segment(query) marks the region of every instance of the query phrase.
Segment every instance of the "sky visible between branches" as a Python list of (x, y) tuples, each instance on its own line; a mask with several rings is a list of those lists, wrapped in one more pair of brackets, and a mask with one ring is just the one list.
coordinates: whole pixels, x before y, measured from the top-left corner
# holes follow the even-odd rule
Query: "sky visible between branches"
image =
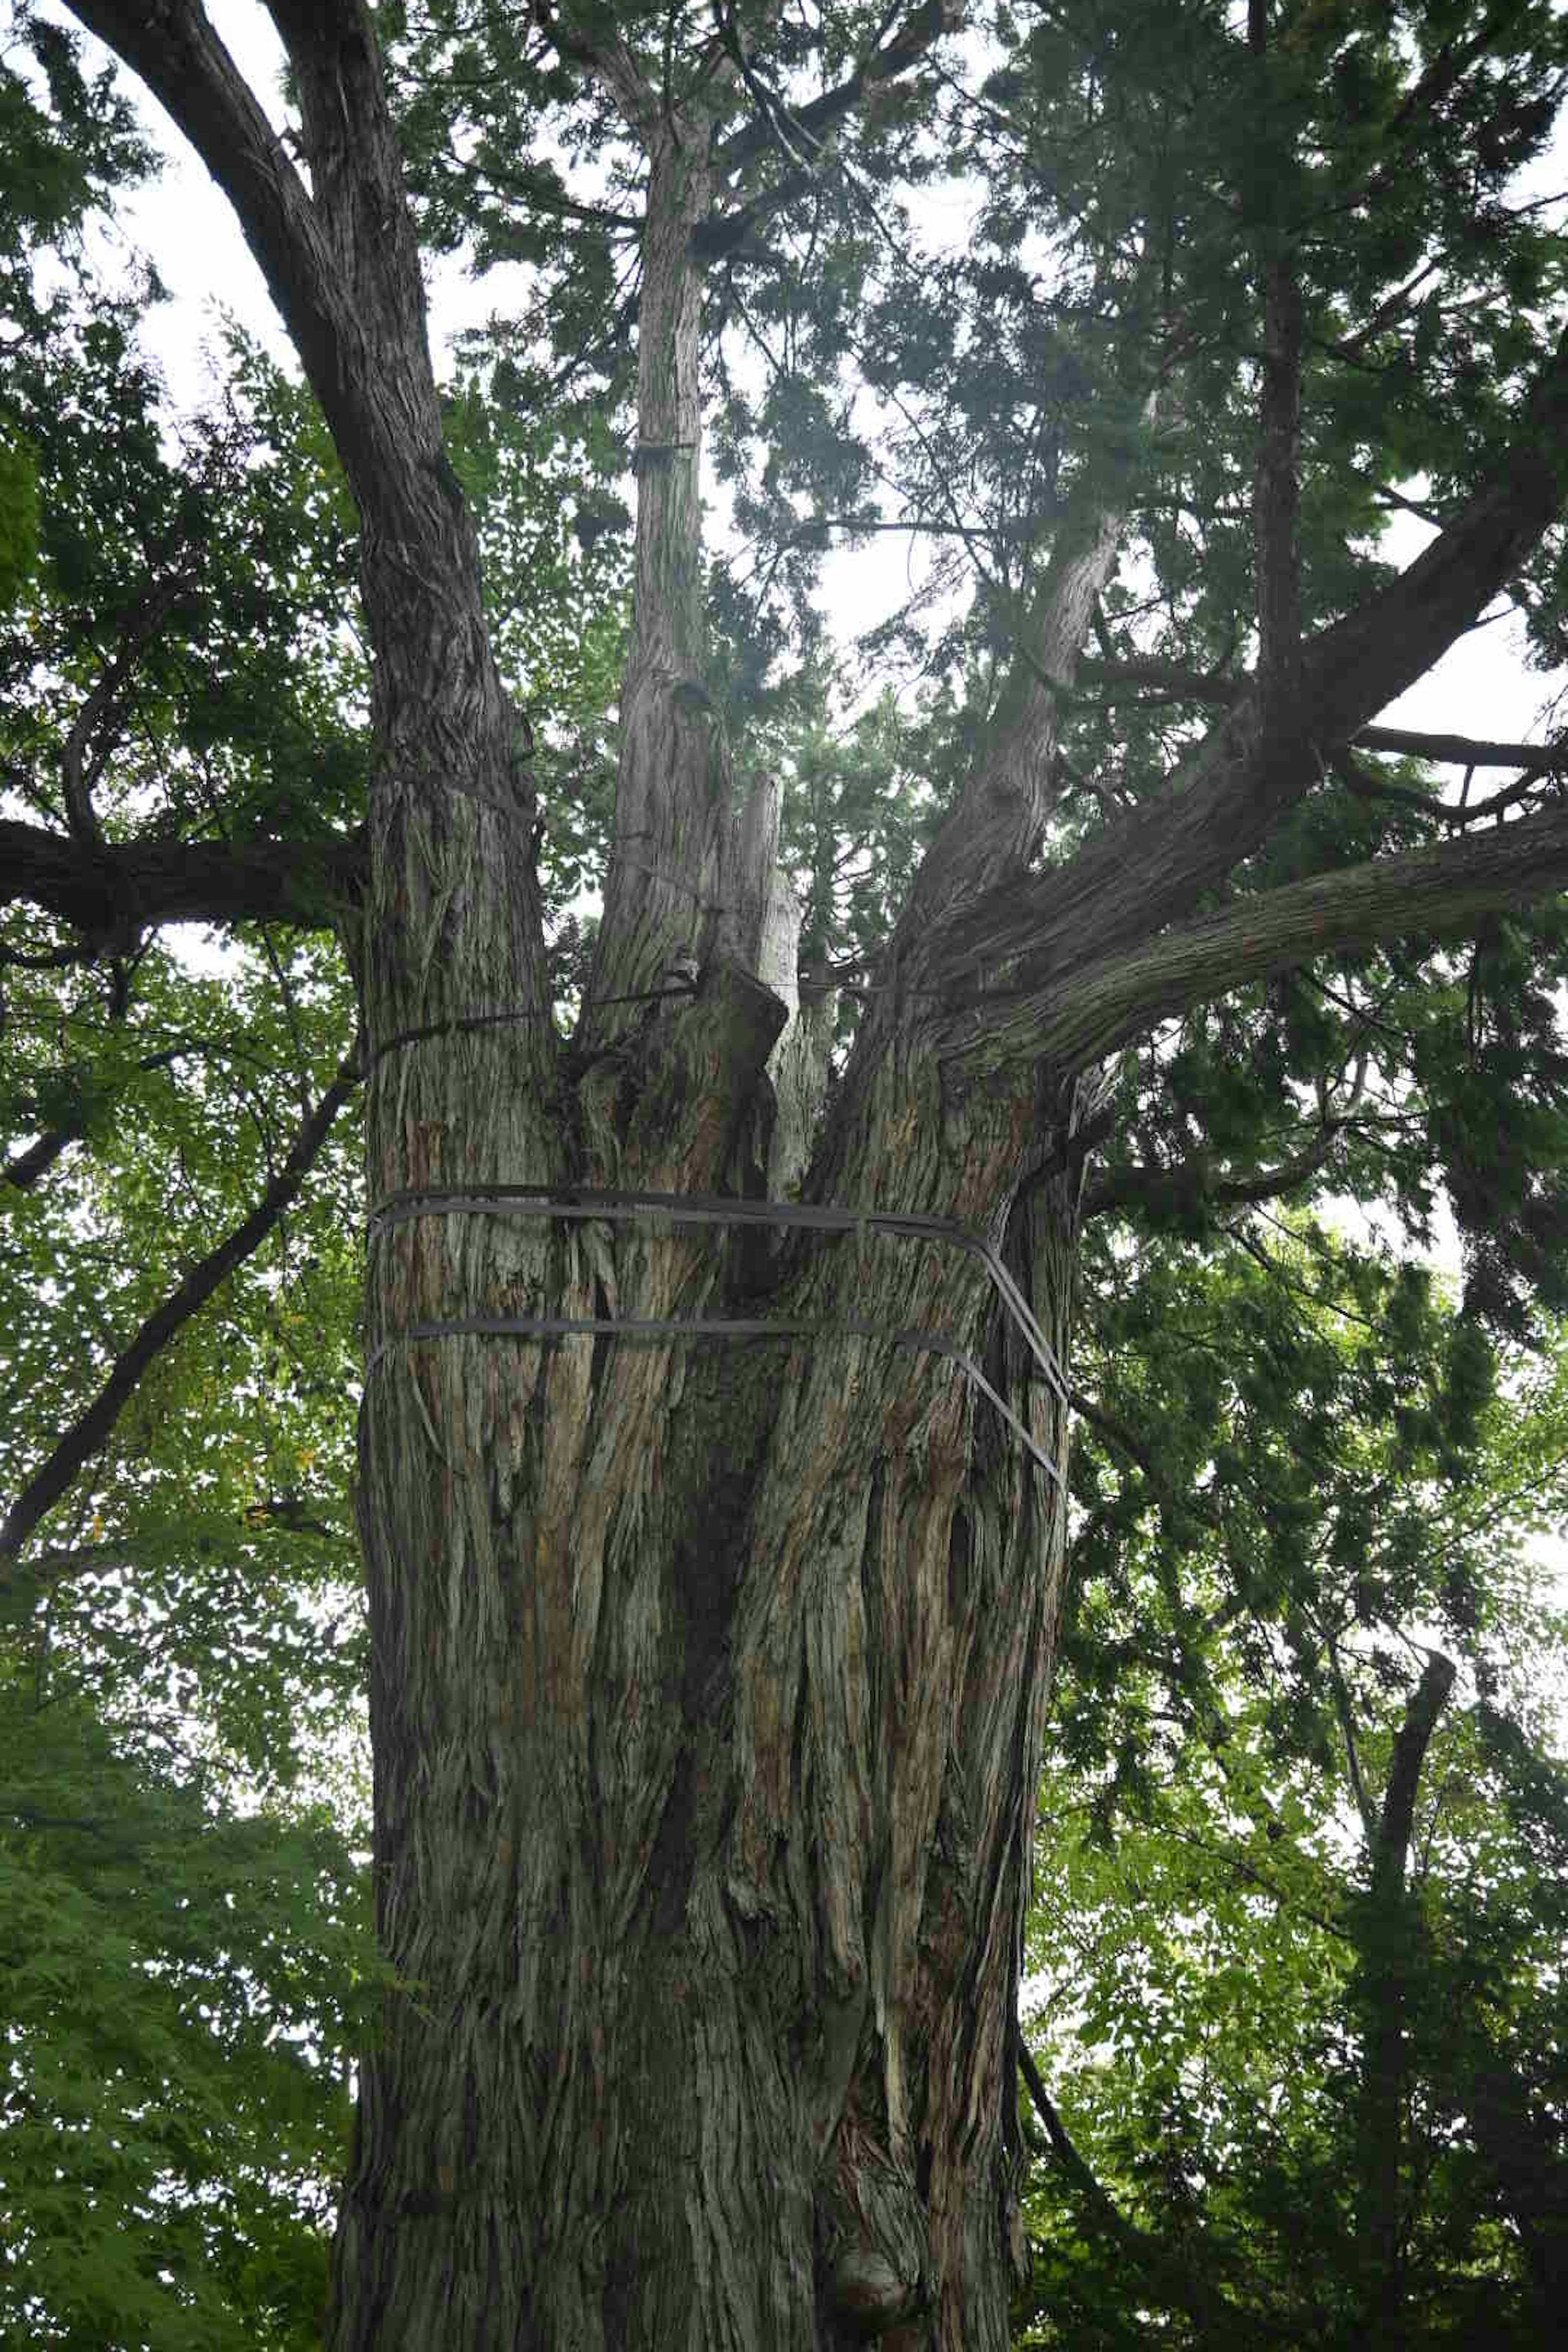
[[(139, 251), (152, 257), (171, 297), (151, 318), (143, 338), (163, 368), (174, 409), (190, 410), (211, 397), (216, 382), (206, 357), (226, 310), (292, 372), (296, 363), (227, 202), (151, 100), (138, 92), (139, 111), (168, 160), (161, 177), (125, 204), (118, 226), (118, 258), (122, 267)], [(1568, 695), (1568, 671), (1546, 676), (1524, 663), (1522, 622), (1508, 614), (1470, 631), (1415, 687), (1378, 715), (1384, 724), (1527, 740), (1541, 736), (1553, 703)], [(920, 556), (903, 534), (888, 531), (865, 547), (832, 555), (824, 569), (820, 603), (835, 635), (847, 641), (906, 600)], [(514, 268), (470, 281), (457, 259), (438, 262), (427, 281), (437, 373), (450, 364), (454, 339), (527, 293), (524, 274)], [(209, 0), (208, 15), (254, 91), (279, 126), (285, 120), (279, 93), (282, 50), (259, 0)], [(919, 198), (937, 245), (963, 241), (970, 201), (960, 183)], [(1537, 198), (1568, 189), (1568, 138), (1561, 138), (1552, 152), (1518, 184), (1519, 195)], [(1401, 517), (1382, 541), (1384, 555), (1401, 564), (1411, 562), (1433, 533), (1412, 517)]]

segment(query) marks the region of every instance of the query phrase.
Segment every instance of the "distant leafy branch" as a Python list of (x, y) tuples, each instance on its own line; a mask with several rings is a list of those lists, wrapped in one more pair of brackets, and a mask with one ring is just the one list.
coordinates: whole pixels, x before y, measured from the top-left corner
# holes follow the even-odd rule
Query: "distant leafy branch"
[(150, 1365), (206, 1302), (223, 1281), (261, 1244), (296, 1198), (341, 1109), (361, 1081), (358, 1047), (346, 1058), (313, 1111), (303, 1120), (287, 1159), (249, 1215), (196, 1265), (142, 1326), (117, 1360), (98, 1395), (61, 1438), (16, 1497), (0, 1532), (0, 1559), (7, 1580), (21, 1549), (50, 1508), (62, 1497), (78, 1474), (106, 1443), (119, 1415)]

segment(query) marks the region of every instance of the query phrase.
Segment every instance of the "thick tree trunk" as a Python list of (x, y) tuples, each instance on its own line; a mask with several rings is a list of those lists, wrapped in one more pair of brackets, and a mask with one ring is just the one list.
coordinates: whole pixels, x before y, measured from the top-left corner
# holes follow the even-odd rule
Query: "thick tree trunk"
[[(338, 2346), (503, 2345), (821, 2347), (866, 2339), (976, 2349), (1005, 2343), (1014, 2145), (1011, 2046), (1032, 1805), (1065, 1534), (1060, 1493), (942, 1358), (861, 1338), (768, 1347), (588, 1337), (540, 1342), (450, 1335), (393, 1349), (373, 1372), (364, 1463), (376, 1658), (377, 1847), (384, 1934), (410, 1985), (364, 2074), (358, 2147), (341, 2231)], [(443, 1310), (488, 1266), (490, 1307), (696, 1314), (731, 1303), (746, 1269), (724, 1244), (489, 1217), (410, 1220), (374, 1244), (384, 1329)], [(963, 1252), (902, 1238), (811, 1238), (795, 1245), (777, 1311), (794, 1320), (944, 1331), (977, 1352), (1051, 1455), (1063, 1448), (1062, 1405), (996, 1325), (983, 1274)], [(886, 1172), (879, 1206), (921, 1208), (939, 1186), (973, 1215), (1005, 1190), (1024, 1142), (1016, 1107), (985, 1103), (913, 1121), (906, 1071), (868, 1107), (860, 1146)], [(1076, 1211), (1063, 1179), (1021, 1212), (1008, 1248), (1065, 1352)], [(662, 1188), (710, 1192), (735, 1173), (696, 1151), (684, 1085), (641, 1127)], [(772, 1024), (743, 1032), (760, 1063)]]
[[(1065, 1453), (1065, 1406), (1005, 1321), (974, 1253), (909, 1236), (700, 1228), (473, 1196), (504, 1184), (748, 1198), (800, 1175), (817, 1057), (796, 1019), (778, 1061), (786, 1119), (765, 1071), (795, 995), (768, 801), (731, 824), (728, 754), (701, 685), (694, 226), (708, 203), (700, 136), (654, 127), (640, 332), (637, 585), (613, 861), (596, 969), (578, 1044), (558, 1065), (546, 1022), (462, 1029), (470, 1015), (540, 1008), (525, 826), (506, 807), (505, 715), (445, 600), (478, 593), (464, 549), (442, 549), (437, 604), (384, 562), (371, 579), (382, 746), (365, 972), (373, 1222), (362, 1502), (373, 1630), (376, 1870), (381, 1933), (406, 1987), (367, 2062), (337, 2247), (333, 2348), (737, 2346), (801, 2352), (866, 2340), (1001, 2352), (1016, 2226), (1012, 2042), (1032, 1806), (1065, 1540), (1062, 1493), (947, 1354), (895, 1335), (931, 1335), (976, 1358), (1050, 1460)], [(811, 1199), (978, 1223), (998, 1239), (1021, 1170), (1072, 1108), (1026, 1083), (948, 1095), (906, 1008), (876, 1025)], [(1066, 1179), (1037, 1191), (1005, 1238), (1058, 1355), (1067, 1348), (1077, 1202)], [(647, 1327), (729, 1314), (818, 1335), (719, 1340)]]

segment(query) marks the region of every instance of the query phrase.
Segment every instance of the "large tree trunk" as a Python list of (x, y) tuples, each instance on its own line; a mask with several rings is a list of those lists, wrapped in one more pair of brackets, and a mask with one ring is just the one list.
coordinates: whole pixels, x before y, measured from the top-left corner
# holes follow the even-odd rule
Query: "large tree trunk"
[[(584, 1335), (555, 1340), (448, 1335), (392, 1348), (373, 1370), (365, 1423), (365, 1528), (375, 1640), (376, 1833), (383, 1934), (410, 1988), (364, 2073), (358, 2143), (340, 2238), (338, 2345), (818, 2346), (865, 2338), (978, 2348), (1005, 2343), (1013, 2206), (1010, 2047), (1035, 1781), (1065, 1535), (1060, 1490), (942, 1357), (863, 1338), (764, 1345)], [(694, 1316), (743, 1301), (747, 1263), (724, 1239), (468, 1213), (383, 1227), (373, 1251), (379, 1332), (462, 1311)], [(1062, 1407), (1019, 1342), (999, 1333), (984, 1271), (961, 1249), (881, 1234), (798, 1242), (773, 1310), (791, 1320), (943, 1332), (983, 1355), (1050, 1456), (1063, 1448)], [(982, 1213), (1007, 1190), (1026, 1140), (1016, 1104), (912, 1105), (908, 1070), (876, 1087), (858, 1139), (886, 1208)], [(678, 1192), (741, 1188), (719, 1129), (691, 1118), (688, 1054), (678, 1038), (617, 1129), (620, 1174)], [(1009, 1235), (1009, 1250), (1065, 1353), (1074, 1235), (1072, 1182), (1041, 1186)], [(685, 1017), (708, 1047), (757, 1070), (773, 1027), (733, 982)], [(442, 1153), (429, 1181), (483, 1180)]]
[[(373, 1631), (376, 1888), (383, 1940), (406, 1987), (366, 2062), (337, 2250), (333, 2347), (826, 2346), (868, 2339), (985, 2352), (1005, 2343), (1016, 2226), (1011, 2042), (1035, 1785), (1065, 1538), (1062, 1491), (948, 1355), (893, 1336), (929, 1333), (977, 1358), (1052, 1462), (1065, 1452), (1065, 1407), (1001, 1318), (984, 1264), (963, 1246), (873, 1231), (853, 1236), (566, 1213), (573, 1187), (747, 1199), (763, 1192), (773, 1103), (765, 1066), (785, 1016), (773, 843), (767, 808), (731, 824), (726, 747), (700, 686), (694, 225), (708, 202), (697, 138), (657, 128), (641, 303), (638, 599), (625, 698), (616, 848), (591, 1002), (564, 1063), (542, 1018), (464, 1030), (469, 1016), (543, 1006), (517, 944), (538, 929), (489, 674), (447, 652), (481, 642), (369, 549), (366, 573), (377, 652), (379, 772), (364, 967), (372, 1228), (362, 1504)], [(913, 1003), (877, 1025), (812, 1198), (975, 1223), (998, 1241), (1020, 1171), (1072, 1111), (1035, 1085), (952, 1089), (917, 1043)], [(1005, 1238), (1058, 1356), (1067, 1353), (1076, 1202), (1067, 1176), (1037, 1188)], [(719, 1339), (647, 1326), (749, 1314), (818, 1336)], [(443, 548), (435, 576), (477, 598), (465, 549)], [(520, 1183), (551, 1188), (551, 1201), (473, 1197)]]

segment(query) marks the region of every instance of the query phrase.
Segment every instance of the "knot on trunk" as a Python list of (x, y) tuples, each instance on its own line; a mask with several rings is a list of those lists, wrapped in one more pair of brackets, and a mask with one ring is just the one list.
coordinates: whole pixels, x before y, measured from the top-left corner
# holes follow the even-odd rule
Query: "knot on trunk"
[(925, 2211), (910, 2175), (864, 2126), (847, 2118), (837, 2132), (826, 2181), (819, 2194), (819, 2224), (828, 2293), (835, 2313), (850, 2338), (863, 2342), (880, 2340), (884, 2352), (917, 2339), (903, 2330), (930, 2304), (929, 2248)]

